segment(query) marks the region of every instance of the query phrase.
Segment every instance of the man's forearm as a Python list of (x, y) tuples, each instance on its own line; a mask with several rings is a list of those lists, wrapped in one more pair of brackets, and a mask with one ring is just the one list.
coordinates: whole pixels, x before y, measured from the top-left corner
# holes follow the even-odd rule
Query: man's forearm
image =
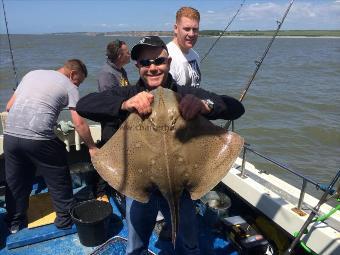
[(6, 106), (6, 110), (8, 113), (10, 109), (14, 103), (14, 102), (16, 98), (15, 94), (13, 94), (8, 102)]
[(82, 139), (89, 148), (90, 149), (92, 149), (96, 147), (96, 146), (91, 135), (90, 129), (86, 121), (76, 112), (74, 108), (70, 108), (71, 117), (76, 130)]
[(207, 100), (207, 99), (211, 100), (214, 104), (214, 108), (210, 113), (204, 114), (206, 118), (211, 120), (218, 119), (233, 120), (239, 118), (244, 112), (244, 108), (242, 104), (236, 99), (228, 96), (220, 95), (198, 88), (194, 88), (185, 86), (179, 86), (178, 89), (179, 94), (183, 96), (187, 94), (191, 94), (203, 100)]
[(75, 125), (75, 128), (81, 138), (88, 147), (90, 149), (95, 148), (96, 146), (92, 137), (91, 134), (89, 126), (84, 121), (84, 123), (77, 125)]

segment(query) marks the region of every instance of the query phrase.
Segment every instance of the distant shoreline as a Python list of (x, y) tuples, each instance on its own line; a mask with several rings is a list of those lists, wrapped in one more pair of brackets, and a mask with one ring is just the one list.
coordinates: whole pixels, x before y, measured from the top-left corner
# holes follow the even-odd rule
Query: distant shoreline
[[(312, 38), (318, 39), (322, 38), (329, 39), (340, 39), (340, 36), (277, 36), (277, 38), (290, 38), (288, 39), (295, 38), (297, 39), (302, 38), (307, 38), (314, 39)], [(229, 35), (231, 36), (222, 36), (222, 38), (270, 38), (273, 36), (248, 36), (242, 35), (238, 36), (234, 35)], [(209, 36), (211, 37), (215, 37), (217, 38), (219, 36)]]
[[(295, 38), (340, 38), (340, 30), (283, 30), (278, 32), (278, 37)], [(217, 30), (203, 30), (198, 33), (202, 37), (215, 37), (219, 36), (228, 37), (264, 37), (272, 37), (276, 31), (272, 30), (260, 31), (256, 30), (246, 31), (230, 31), (225, 32)], [(109, 36), (137, 36), (142, 37), (147, 35), (168, 36), (174, 36), (172, 31), (118, 31), (116, 32), (108, 32), (104, 33), (90, 32), (82, 33), (90, 36), (96, 36), (100, 35)]]
[[(298, 39), (299, 38), (309, 38), (314, 39), (312, 38), (318, 39), (322, 38), (329, 39), (340, 39), (340, 36), (277, 36), (277, 38), (290, 38), (288, 39), (294, 38)], [(273, 36), (266, 36), (244, 35), (225, 35), (221, 37), (224, 38), (270, 38)], [(113, 35), (103, 35), (109, 37), (130, 36), (137, 36), (135, 35), (117, 34)], [(172, 37), (169, 35), (159, 35), (159, 37)], [(207, 37), (216, 38), (220, 36), (205, 36), (203, 37)]]
[[(32, 34), (28, 35), (72, 35), (99, 36), (133, 36), (142, 37), (148, 35), (166, 36), (169, 37), (173, 36), (173, 31), (117, 31), (113, 32), (62, 32), (54, 33)], [(272, 37), (276, 30), (267, 30), (263, 31), (257, 30), (252, 30), (228, 31), (226, 32), (218, 30), (203, 30), (198, 34), (202, 37), (218, 37), (218, 36), (234, 38), (243, 38), (247, 37), (254, 38), (262, 38)], [(340, 38), (340, 30), (283, 30), (279, 31), (277, 37), (290, 38)], [(25, 35), (23, 34), (11, 34), (14, 35)]]

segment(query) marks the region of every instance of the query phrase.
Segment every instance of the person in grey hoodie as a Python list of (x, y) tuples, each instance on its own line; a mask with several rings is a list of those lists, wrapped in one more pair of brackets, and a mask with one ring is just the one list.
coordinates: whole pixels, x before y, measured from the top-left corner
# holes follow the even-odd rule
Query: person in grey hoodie
[[(106, 57), (107, 55), (106, 63), (102, 67), (98, 75), (98, 91), (100, 92), (111, 89), (114, 87), (122, 87), (130, 85), (125, 69), (123, 67), (130, 62), (130, 52), (126, 43), (118, 39), (108, 43), (106, 50)], [(100, 147), (104, 145), (112, 136), (116, 130), (119, 125), (121, 124), (119, 120), (101, 121), (101, 125), (102, 135), (100, 143), (97, 145)], [(107, 193), (109, 189), (108, 184), (96, 173), (94, 177), (93, 190), (94, 195), (96, 196), (98, 200), (108, 201)]]

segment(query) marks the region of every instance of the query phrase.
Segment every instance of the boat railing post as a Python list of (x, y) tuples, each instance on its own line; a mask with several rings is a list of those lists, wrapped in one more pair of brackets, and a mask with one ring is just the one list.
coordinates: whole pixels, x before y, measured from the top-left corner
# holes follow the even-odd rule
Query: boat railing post
[(75, 129), (74, 134), (74, 138), (76, 149), (76, 151), (80, 151), (81, 149), (81, 139), (77, 131)]
[(302, 209), (301, 208), (304, 198), (306, 191), (307, 182), (305, 178), (303, 178), (302, 189), (301, 187), (300, 195), (297, 207), (298, 209)]
[(242, 162), (241, 169), (240, 177), (243, 178), (245, 177), (245, 170), (246, 156), (246, 152), (247, 148), (245, 145), (243, 148)]

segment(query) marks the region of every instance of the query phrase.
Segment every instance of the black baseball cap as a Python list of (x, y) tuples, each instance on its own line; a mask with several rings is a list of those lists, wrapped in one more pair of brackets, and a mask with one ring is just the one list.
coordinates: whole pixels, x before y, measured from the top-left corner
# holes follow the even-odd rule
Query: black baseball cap
[(164, 48), (167, 52), (168, 50), (165, 43), (164, 42), (160, 37), (156, 36), (145, 36), (134, 46), (133, 47), (131, 51), (131, 59), (133, 60), (137, 60), (141, 49), (145, 46), (157, 47)]

